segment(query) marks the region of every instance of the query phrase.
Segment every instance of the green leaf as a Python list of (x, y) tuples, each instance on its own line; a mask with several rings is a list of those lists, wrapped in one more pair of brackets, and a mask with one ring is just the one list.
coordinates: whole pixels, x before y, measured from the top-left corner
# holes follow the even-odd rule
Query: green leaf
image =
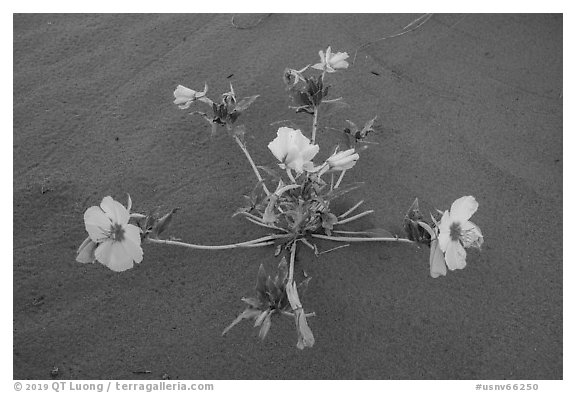
[(266, 290), (266, 283), (267, 277), (264, 266), (265, 265), (261, 264), (258, 272), (256, 285), (255, 289), (259, 298), (261, 302), (265, 302), (267, 301)]
[[(235, 217), (239, 215), (245, 215), (251, 211), (252, 209), (252, 207), (240, 207), (242, 208), (238, 208), (233, 214), (232, 217)], [(245, 195), (244, 197), (246, 197)]]
[(255, 320), (254, 327), (256, 327), (260, 326), (267, 316), (269, 315), (270, 311), (268, 308), (267, 310), (263, 311), (257, 316)]
[(276, 286), (280, 288), (285, 285), (288, 275), (288, 267), (287, 263), (286, 258), (287, 257), (283, 256), (278, 266), (278, 272), (275, 281)]
[(238, 125), (240, 126), (235, 126), (233, 129), (233, 135), (237, 136), (239, 138), (243, 145), (245, 145), (245, 141), (244, 140), (246, 132), (246, 128), (245, 125)]
[(257, 166), (257, 168), (261, 169), (274, 179), (278, 181), (281, 180), (281, 176), (275, 170), (265, 166)]
[(274, 255), (275, 257), (279, 256), (282, 251), (282, 248), (283, 244), (277, 244), (276, 246)]
[(277, 219), (274, 210), (278, 197), (278, 196), (274, 194), (270, 194), (269, 201), (265, 209), (265, 211), (263, 215), (262, 221), (267, 224), (273, 224)]
[(252, 96), (243, 98), (240, 102), (238, 102), (234, 108), (234, 111), (239, 112), (241, 112), (247, 109), (259, 96), (260, 95), (256, 95)]
[(417, 224), (423, 228), (430, 234), (432, 240), (436, 238), (436, 233), (431, 227), (431, 226), (424, 222), (420, 221), (418, 221)]
[(360, 139), (364, 139), (370, 132), (374, 132), (374, 128), (373, 127), (374, 123), (377, 118), (377, 116), (374, 117), (374, 118), (365, 123), (365, 124), (363, 128), (360, 132)]
[(308, 288), (309, 283), (312, 278), (313, 277), (307, 277), (297, 285), (297, 292), (298, 290), (300, 300), (302, 300)]
[(248, 298), (244, 297), (240, 300), (252, 307), (256, 309), (262, 309), (264, 306), (258, 299), (250, 297)]
[(314, 105), (308, 94), (296, 88), (292, 88), (291, 90), (290, 88), (290, 95), (294, 104), (295, 104), (300, 107), (301, 106), (310, 106)]
[(271, 313), (269, 313), (264, 320), (261, 326), (259, 333), (259, 337), (262, 341), (263, 340), (265, 339), (270, 329), (271, 325)]
[(322, 105), (322, 114), (324, 115), (328, 115), (337, 111), (350, 107), (350, 105), (345, 102), (341, 100), (337, 100), (339, 101), (323, 101)]
[(419, 206), (418, 198), (415, 198), (414, 202), (412, 204), (408, 210), (406, 214), (406, 217), (414, 221), (423, 219), (423, 217), (420, 211)]
[(231, 124), (235, 122), (239, 116), (240, 116), (241, 112), (238, 112), (234, 111), (227, 116), (226, 121), (226, 122)]
[(222, 332), (222, 336), (224, 336), (229, 330), (240, 322), (245, 319), (251, 319), (257, 317), (262, 312), (259, 310), (249, 308), (247, 309), (246, 309)]
[(175, 208), (161, 218), (157, 220), (154, 224), (152, 228), (152, 232), (155, 236), (159, 236), (162, 232), (168, 228), (172, 220), (173, 216), (179, 209), (180, 208)]
[(361, 182), (355, 182), (357, 183), (352, 183), (332, 190), (327, 193), (323, 196), (325, 201), (329, 201), (339, 197), (349, 192), (361, 187), (365, 183)]
[(315, 111), (313, 106), (301, 106), (296, 108), (292, 107), (290, 108), (294, 108), (297, 114), (298, 113), (303, 113), (301, 112), (307, 113), (311, 115), (313, 115)]
[(328, 230), (334, 229), (333, 228), (333, 226), (338, 222), (338, 218), (334, 214), (329, 212), (326, 213), (322, 212), (321, 215), (322, 223), (322, 227)]
[(269, 293), (269, 297), (274, 304), (278, 302), (281, 298), (282, 292), (275, 284), (274, 280), (269, 276), (268, 276), (266, 284), (267, 290), (268, 295)]

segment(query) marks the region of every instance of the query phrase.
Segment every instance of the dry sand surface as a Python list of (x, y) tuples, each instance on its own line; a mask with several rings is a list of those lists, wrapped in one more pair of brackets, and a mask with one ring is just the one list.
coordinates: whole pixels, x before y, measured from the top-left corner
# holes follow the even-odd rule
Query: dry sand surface
[[(398, 244), (353, 245), (315, 259), (309, 249), (301, 249), (298, 256), (313, 279), (303, 304), (319, 315), (309, 320), (317, 341), (314, 348), (299, 352), (292, 320), (275, 319), (268, 338), (261, 343), (250, 323), (243, 322), (223, 338), (220, 333), (244, 307), (239, 298), (251, 295), (260, 262), (270, 270), (278, 263), (271, 249), (208, 252), (156, 245), (144, 245), (145, 261), (132, 270), (116, 274), (100, 264), (84, 265), (75, 262), (75, 251), (86, 236), (82, 213), (108, 194), (124, 203), (129, 192), (137, 211), (182, 207), (167, 235), (202, 244), (238, 242), (264, 235), (266, 231), (232, 215), (255, 183), (251, 169), (232, 139), (223, 135), (212, 138), (203, 119), (187, 115), (173, 104), (173, 90), (179, 83), (200, 90), (207, 81), (214, 96), (227, 90), (230, 81), (240, 97), (261, 94), (241, 120), (249, 127), (248, 146), (258, 164), (276, 165), (266, 146), (275, 136), (278, 120), (291, 120), (308, 131), (310, 117), (290, 111), (281, 76), (286, 65), (295, 68), (318, 61), (317, 51), (328, 46), (352, 54), (362, 44), (395, 33), (419, 15), (267, 15), (238, 14), (233, 27), (230, 15), (14, 15), (14, 159), (13, 362), (15, 379), (48, 379), (54, 366), (63, 379), (159, 379), (165, 372), (173, 379), (562, 379), (562, 15), (435, 15), (416, 31), (361, 48), (349, 70), (331, 75), (332, 97), (344, 96), (351, 107), (320, 119), (325, 127), (343, 127), (345, 118), (361, 123), (377, 114), (380, 129), (346, 181), (365, 181), (364, 188), (348, 195), (345, 204), (365, 198), (365, 209), (376, 209), (376, 215), (356, 223), (355, 228), (385, 227), (398, 232), (404, 213), (416, 196), (424, 209), (448, 209), (453, 199), (474, 194), (481, 206), (473, 218), (486, 235), (482, 252), (469, 251), (467, 268), (437, 279), (429, 277), (427, 248)], [(323, 130), (318, 141), (325, 147), (334, 133)]]

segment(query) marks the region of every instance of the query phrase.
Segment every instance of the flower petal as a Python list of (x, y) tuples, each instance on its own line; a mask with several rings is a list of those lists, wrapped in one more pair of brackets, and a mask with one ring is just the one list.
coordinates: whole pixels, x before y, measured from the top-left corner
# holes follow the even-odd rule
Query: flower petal
[(298, 308), (300, 309), (295, 310), (296, 327), (298, 332), (298, 338), (297, 347), (302, 350), (306, 347), (311, 347), (314, 345), (315, 341), (313, 334), (307, 323), (303, 308)]
[(299, 150), (303, 150), (311, 144), (310, 138), (309, 140), (306, 136), (304, 136), (300, 130), (292, 130), (290, 137), (291, 143), (293, 143)]
[(128, 224), (123, 227), (125, 231), (124, 235), (126, 239), (128, 239), (139, 246), (141, 243), (141, 235), (140, 237), (141, 232), (142, 232), (140, 228), (135, 225), (131, 224)]
[(143, 260), (143, 251), (141, 245), (140, 228), (137, 227), (129, 223), (125, 228), (125, 238), (122, 242), (123, 246), (134, 262), (139, 263)]
[(309, 145), (305, 147), (301, 153), (302, 157), (302, 159), (306, 162), (310, 161), (318, 154), (319, 150), (319, 145), (313, 145), (309, 144)]
[(124, 271), (133, 267), (133, 258), (125, 248), (123, 242), (119, 242), (108, 240), (99, 245), (95, 252), (96, 259), (107, 267), (116, 272)]
[(479, 205), (473, 196), (464, 196), (454, 201), (451, 207), (450, 212), (453, 221), (461, 222), (468, 221), (473, 214), (477, 211)]
[(459, 241), (449, 241), (445, 254), (446, 264), (450, 270), (463, 269), (466, 265), (466, 251), (462, 246)]
[(267, 145), (269, 149), (279, 161), (283, 162), (286, 158), (290, 146), (291, 134), (294, 130), (288, 127), (282, 127), (278, 129), (276, 138)]
[(359, 158), (359, 154), (355, 153), (355, 149), (353, 148), (345, 151), (339, 152), (330, 157), (327, 161), (330, 166), (335, 170), (344, 170), (351, 169), (356, 163)]
[(349, 64), (347, 61), (343, 60), (336, 63), (332, 63), (333, 70), (334, 69), (336, 70), (341, 69), (347, 69), (349, 65)]
[(451, 217), (451, 214), (447, 209), (443, 214), (440, 221), (439, 226), (439, 230), (442, 231), (449, 231), (451, 225), (453, 221)]
[[(345, 52), (338, 52), (332, 56), (330, 60), (330, 63), (333, 65), (343, 61), (349, 57), (349, 55)], [(345, 62), (346, 64), (348, 63), (346, 62)]]
[(96, 258), (95, 257), (95, 250), (98, 245), (88, 236), (85, 241), (82, 243), (77, 252), (77, 256), (76, 261), (82, 263), (94, 263)]
[(444, 255), (439, 246), (439, 243), (437, 239), (431, 240), (430, 249), (430, 273), (431, 277), (436, 278), (440, 276), (440, 275), (445, 276), (447, 271), (446, 266)]
[(127, 225), (129, 218), (129, 214), (125, 207), (120, 203), (115, 201), (112, 197), (108, 196), (102, 199), (100, 206), (101, 208), (112, 221), (114, 223), (122, 225)]
[(301, 156), (302, 155), (297, 154), (296, 155), (288, 156), (287, 157), (286, 161), (286, 165), (291, 169), (295, 170), (298, 174), (302, 172), (303, 172), (303, 168), (305, 163)]
[(474, 247), (480, 249), (484, 241), (482, 233), (479, 227), (470, 221), (466, 221), (462, 226), (462, 233), (460, 239), (462, 241), (464, 248)]
[(451, 217), (449, 211), (445, 211), (438, 226), (440, 232), (438, 237), (440, 249), (444, 252), (446, 252), (447, 247), (450, 240), (450, 226), (452, 223)]
[(173, 94), (175, 98), (174, 103), (175, 104), (183, 104), (194, 99), (196, 95), (196, 91), (193, 90), (188, 88), (181, 85), (178, 85)]
[(95, 251), (95, 257), (98, 261), (99, 262), (106, 266), (108, 266), (110, 262), (112, 250), (112, 245), (113, 241), (109, 239), (99, 244)]
[(91, 206), (93, 207), (88, 208), (84, 214), (84, 221), (86, 230), (88, 233), (91, 240), (97, 243), (102, 241), (108, 237), (108, 232), (111, 226), (111, 222), (110, 218), (106, 215), (100, 207), (96, 206)]
[(326, 63), (329, 63), (331, 58), (332, 58), (332, 55), (331, 46), (329, 46), (326, 51), (325, 60)]
[(443, 253), (447, 251), (448, 245), (451, 240), (450, 237), (449, 232), (444, 231), (439, 233), (438, 238), (439, 243), (438, 244)]

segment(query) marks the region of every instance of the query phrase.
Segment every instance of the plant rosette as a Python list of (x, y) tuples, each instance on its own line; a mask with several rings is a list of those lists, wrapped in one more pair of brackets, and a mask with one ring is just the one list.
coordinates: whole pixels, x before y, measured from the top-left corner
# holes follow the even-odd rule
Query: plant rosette
[[(316, 313), (305, 313), (301, 300), (311, 277), (306, 277), (296, 285), (294, 274), (297, 246), (302, 245), (311, 249), (317, 257), (353, 243), (376, 242), (395, 242), (430, 247), (429, 269), (432, 277), (446, 276), (447, 270), (463, 269), (466, 265), (466, 248), (480, 248), (484, 240), (480, 228), (469, 220), (479, 207), (473, 196), (461, 197), (452, 203), (450, 210), (438, 211), (426, 221), (416, 198), (404, 218), (405, 239), (382, 229), (355, 231), (345, 229), (347, 224), (372, 214), (373, 210), (358, 211), (365, 201), (361, 199), (345, 212), (332, 210), (333, 201), (360, 187), (362, 183), (343, 184), (344, 174), (354, 170), (363, 152), (371, 142), (367, 140), (369, 134), (376, 133), (375, 117), (367, 121), (361, 128), (348, 119), (346, 127), (339, 128), (342, 144), (330, 147), (332, 152), (323, 163), (313, 163), (321, 148), (316, 142), (320, 112), (334, 104), (345, 105), (341, 98), (327, 99), (330, 90), (325, 80), (327, 75), (346, 70), (349, 66), (347, 52), (333, 52), (329, 46), (326, 51), (319, 51), (320, 62), (299, 69), (285, 68), (283, 78), (296, 112), (313, 115), (309, 137), (300, 128), (280, 127), (267, 147), (277, 161), (275, 166), (261, 166), (254, 162), (245, 142), (246, 126), (237, 122), (240, 117), (260, 96), (254, 95), (238, 100), (233, 86), (216, 101), (208, 97), (208, 84), (200, 92), (179, 84), (174, 91), (174, 104), (184, 111), (197, 104), (206, 105), (207, 111), (194, 111), (189, 114), (201, 116), (209, 125), (213, 135), (223, 128), (235, 141), (246, 158), (256, 178), (256, 183), (250, 194), (244, 196), (247, 203), (233, 214), (267, 230), (268, 235), (235, 244), (206, 245), (184, 242), (173, 237), (162, 238), (179, 208), (160, 214), (155, 212), (131, 213), (132, 201), (128, 195), (127, 208), (107, 195), (98, 206), (89, 207), (84, 214), (84, 223), (88, 236), (78, 249), (76, 260), (82, 263), (98, 262), (117, 272), (128, 270), (143, 260), (142, 244), (158, 244), (208, 250), (265, 247), (275, 248), (274, 257), (283, 254), (273, 279), (261, 264), (258, 271), (254, 297), (241, 298), (247, 307), (223, 332), (223, 336), (244, 319), (254, 321), (262, 341), (268, 335), (274, 318), (284, 316), (294, 319), (298, 349), (313, 347), (315, 340), (307, 320)], [(316, 243), (319, 238), (341, 244), (329, 250), (320, 251)]]

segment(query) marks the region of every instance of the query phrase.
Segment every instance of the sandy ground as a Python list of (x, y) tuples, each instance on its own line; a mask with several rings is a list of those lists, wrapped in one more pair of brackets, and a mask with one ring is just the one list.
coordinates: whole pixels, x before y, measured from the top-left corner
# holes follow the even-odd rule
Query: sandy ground
[[(242, 119), (250, 129), (249, 148), (258, 164), (274, 165), (274, 158), (265, 147), (277, 131), (271, 122), (288, 119), (308, 129), (309, 118), (290, 112), (281, 77), (284, 66), (298, 67), (317, 61), (317, 51), (328, 46), (353, 54), (358, 46), (396, 32), (419, 15), (270, 15), (250, 29), (236, 29), (229, 15), (14, 15), (14, 158), (13, 363), (15, 379), (47, 379), (53, 366), (64, 379), (159, 379), (165, 372), (173, 379), (562, 379), (562, 15), (436, 15), (415, 32), (375, 43), (359, 51), (349, 70), (332, 76), (333, 98), (342, 95), (352, 106), (320, 121), (327, 127), (342, 127), (346, 118), (361, 123), (377, 114), (381, 128), (347, 181), (366, 181), (365, 187), (348, 197), (349, 204), (362, 197), (377, 213), (357, 226), (398, 229), (405, 211), (416, 196), (426, 209), (447, 209), (458, 196), (474, 195), (481, 205), (473, 220), (483, 229), (486, 242), (482, 253), (470, 252), (466, 269), (435, 280), (429, 277), (427, 248), (381, 244), (351, 246), (315, 260), (311, 251), (302, 249), (299, 256), (313, 279), (304, 306), (319, 315), (309, 321), (317, 339), (313, 350), (297, 351), (293, 323), (276, 319), (267, 340), (261, 344), (249, 323), (242, 323), (223, 338), (220, 333), (243, 308), (240, 298), (251, 294), (260, 262), (270, 269), (277, 263), (270, 249), (210, 252), (146, 244), (143, 264), (119, 275), (98, 264), (86, 266), (75, 262), (75, 250), (85, 237), (82, 212), (109, 194), (122, 201), (129, 192), (136, 210), (182, 208), (169, 233), (195, 243), (220, 244), (263, 236), (267, 232), (231, 215), (254, 184), (252, 172), (234, 142), (225, 136), (211, 139), (202, 119), (186, 115), (172, 104), (172, 92), (178, 84), (200, 89), (207, 80), (213, 93), (225, 92), (231, 80), (239, 96), (262, 95)], [(235, 18), (239, 27), (255, 24), (261, 16), (245, 14)], [(327, 130), (319, 136), (321, 145), (334, 136)]]

